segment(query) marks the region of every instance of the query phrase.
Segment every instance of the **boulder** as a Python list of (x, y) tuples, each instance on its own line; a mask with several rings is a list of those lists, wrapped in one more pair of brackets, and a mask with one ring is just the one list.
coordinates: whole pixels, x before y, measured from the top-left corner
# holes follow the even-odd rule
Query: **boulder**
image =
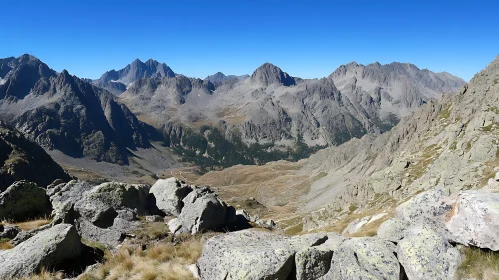
[(296, 252), (295, 256), (296, 276), (296, 280), (319, 279), (325, 275), (330, 269), (332, 256), (334, 252), (345, 239), (338, 234), (334, 233), (327, 234), (327, 240), (322, 244), (315, 246), (305, 248)]
[(447, 228), (451, 234), (451, 239), (456, 242), (466, 245), (470, 245), (482, 248), (487, 248), (495, 251), (499, 251), (499, 194), (482, 191), (465, 191), (460, 193), (452, 212), (452, 215), (446, 225)]
[(151, 216), (146, 216), (145, 219), (146, 221), (151, 223), (156, 222), (160, 222), (164, 220), (163, 217), (162, 217), (158, 215), (149, 215)]
[(385, 240), (397, 243), (404, 238), (407, 229), (409, 228), (410, 224), (409, 222), (402, 221), (398, 219), (394, 218), (386, 221), (381, 224), (377, 231), (377, 236), (382, 239)]
[(79, 216), (74, 209), (74, 204), (83, 198), (86, 192), (90, 191), (93, 187), (90, 183), (82, 181), (73, 180), (65, 184), (60, 184), (51, 188), (47, 189), (47, 193), (50, 197), (53, 209), (52, 213), (53, 219), (54, 224), (62, 223), (68, 223), (73, 224), (75, 219)]
[(394, 253), (396, 248), (392, 243), (376, 238), (366, 238), (353, 238), (345, 241), (334, 251), (331, 263), (331, 267), (327, 274), (322, 279), (399, 279), (400, 273), (400, 265)]
[(145, 215), (149, 213), (148, 208), (148, 200), (149, 188), (147, 185), (137, 184), (129, 184), (113, 182), (108, 182), (96, 186), (85, 194), (85, 199), (91, 202), (99, 202), (115, 209), (124, 208), (135, 210), (138, 215)]
[(21, 221), (42, 217), (50, 214), (52, 210), (50, 201), (44, 189), (39, 188), (37, 184), (26, 181), (19, 181), (14, 183), (3, 192), (0, 195), (0, 220)]
[(184, 205), (178, 219), (184, 229), (185, 229), (193, 234), (210, 230), (221, 230), (226, 226), (227, 218), (227, 206), (210, 188), (205, 187), (195, 189), (185, 197), (183, 201)]
[(41, 232), (10, 250), (0, 252), (0, 279), (4, 279), (18, 277), (24, 277), (34, 273), (38, 273), (43, 268), (53, 268), (60, 264), (64, 261), (70, 259), (80, 256), (82, 251), (82, 245), (78, 234), (74, 226), (67, 224), (60, 224)]
[(169, 228), (170, 232), (174, 234), (183, 232), (185, 232), (180, 229), (182, 229), (182, 225), (178, 219), (176, 218), (172, 219), (171, 219), (167, 224)]
[(171, 178), (167, 179), (161, 179), (156, 182), (150, 189), (150, 193), (154, 196), (156, 205), (165, 215), (171, 215), (176, 216), (180, 215), (182, 209), (184, 205), (183, 199), (193, 190), (193, 187), (184, 183), (176, 178)]
[(417, 280), (436, 279), (454, 279), (455, 274), (460, 264), (461, 259), (459, 251), (446, 241), (440, 234), (433, 230), (423, 227), (418, 227), (410, 230), (406, 237), (399, 242), (397, 248), (397, 255), (400, 263), (403, 267), (408, 278)]
[(126, 238), (125, 233), (119, 230), (108, 228), (101, 228), (84, 219), (79, 219), (75, 224), (77, 229), (81, 236), (83, 238), (89, 241), (95, 242), (99, 243), (108, 248), (113, 248), (120, 244)]
[(248, 230), (240, 231), (219, 235), (209, 239), (205, 245), (201, 256), (197, 263), (199, 270), (201, 279), (287, 279), (293, 273), (295, 254), (297, 251), (301, 251), (308, 247), (321, 243), (326, 237), (320, 234), (314, 235), (306, 235), (290, 238), (285, 236), (262, 231)]
[(452, 205), (448, 201), (447, 197), (442, 189), (432, 189), (415, 196), (406, 202), (397, 207), (395, 213), (395, 217), (402, 221), (414, 223), (425, 220), (433, 220), (442, 218), (444, 215), (452, 209)]
[(0, 239), (4, 238), (9, 239), (14, 239), (18, 234), (21, 230), (19, 227), (15, 226), (4, 226), (0, 225)]

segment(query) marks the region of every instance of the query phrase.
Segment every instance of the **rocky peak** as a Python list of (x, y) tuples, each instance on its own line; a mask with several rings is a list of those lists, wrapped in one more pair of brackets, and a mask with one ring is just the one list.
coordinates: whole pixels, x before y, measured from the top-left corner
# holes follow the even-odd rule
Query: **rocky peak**
[(254, 82), (260, 83), (266, 86), (273, 84), (281, 84), (285, 86), (289, 86), (296, 85), (296, 82), (294, 78), (290, 76), (285, 72), (284, 72), (278, 67), (270, 63), (266, 63), (261, 66), (255, 70), (250, 79)]

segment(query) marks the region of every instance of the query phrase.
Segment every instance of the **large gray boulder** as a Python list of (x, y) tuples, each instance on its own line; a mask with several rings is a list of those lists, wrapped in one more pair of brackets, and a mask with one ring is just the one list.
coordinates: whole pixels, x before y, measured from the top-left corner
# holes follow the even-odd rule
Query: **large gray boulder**
[(317, 246), (307, 247), (296, 252), (295, 257), (296, 275), (296, 279), (299, 280), (318, 279), (322, 277), (330, 270), (333, 253), (344, 242), (345, 238), (336, 233), (329, 233), (325, 242)]
[(487, 248), (495, 251), (499, 251), (499, 194), (482, 191), (464, 191), (459, 194), (450, 219), (445, 225), (451, 234), (453, 241), (466, 245), (470, 245), (482, 248)]
[(403, 221), (414, 223), (427, 220), (433, 220), (438, 219), (451, 210), (452, 206), (447, 197), (442, 189), (431, 189), (415, 196), (406, 202), (397, 207), (395, 213), (395, 217)]
[(53, 209), (52, 214), (54, 224), (63, 223), (74, 223), (74, 220), (80, 215), (77, 215), (74, 209), (74, 204), (84, 198), (85, 193), (91, 190), (94, 186), (89, 183), (84, 181), (72, 180), (72, 181), (51, 186), (47, 189), (47, 193), (50, 197)]
[(39, 233), (28, 240), (22, 243), (10, 250), (4, 251), (0, 251), (0, 279), (5, 279), (17, 277), (24, 277), (38, 272), (43, 268), (53, 268), (64, 261), (70, 259), (80, 256), (82, 249), (80, 238), (76, 230), (72, 225), (66, 224), (59, 224), (49, 229)]
[(14, 183), (3, 192), (0, 195), (0, 220), (21, 221), (42, 217), (50, 214), (51, 210), (52, 210), (50, 201), (44, 189), (38, 187), (38, 185), (34, 183), (26, 181), (19, 181)]
[(50, 198), (54, 207), (54, 224), (59, 223), (69, 223), (74, 224), (82, 237), (90, 241), (98, 242), (107, 247), (114, 247), (123, 241), (125, 236), (139, 227), (140, 223), (137, 217), (138, 214), (148, 214), (149, 209), (148, 200), (148, 193), (149, 187), (145, 185), (135, 185), (112, 182), (93, 186), (87, 182), (71, 181), (70, 183), (53, 186), (47, 191), (51, 194)]
[(399, 279), (400, 273), (400, 265), (394, 253), (396, 248), (392, 243), (376, 238), (353, 238), (343, 242), (333, 254), (330, 271), (322, 278), (326, 279)]
[(460, 253), (457, 249), (453, 247), (437, 232), (426, 227), (418, 227), (412, 229), (410, 233), (398, 243), (397, 250), (397, 255), (400, 263), (403, 267), (409, 279), (413, 280), (442, 279), (453, 279), (461, 261)]
[(212, 190), (207, 187), (201, 187), (195, 189), (186, 196), (183, 201), (184, 205), (178, 219), (184, 230), (192, 233), (193, 234), (210, 230), (222, 230), (227, 224), (227, 206)]
[(319, 245), (326, 239), (325, 235), (307, 235), (290, 238), (285, 236), (262, 231), (248, 230), (244, 230), (216, 236), (207, 241), (205, 245), (201, 256), (197, 263), (200, 273), (201, 279), (224, 279), (228, 280), (243, 279), (288, 279), (291, 275), (294, 269), (294, 265), (295, 253), (313, 245)]
[(407, 230), (410, 226), (410, 223), (406, 221), (402, 221), (396, 218), (392, 218), (382, 223), (379, 227), (377, 231), (377, 236), (382, 239), (385, 240), (397, 243), (404, 238)]
[(175, 216), (179, 216), (184, 205), (183, 200), (193, 189), (193, 187), (184, 183), (176, 178), (170, 178), (166, 179), (160, 179), (151, 187), (150, 192), (154, 197), (156, 202), (156, 206), (165, 214)]

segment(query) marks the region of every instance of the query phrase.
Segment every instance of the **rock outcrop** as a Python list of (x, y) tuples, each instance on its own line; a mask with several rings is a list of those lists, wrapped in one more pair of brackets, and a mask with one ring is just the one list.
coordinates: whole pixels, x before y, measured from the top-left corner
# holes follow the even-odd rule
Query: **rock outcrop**
[(149, 187), (145, 185), (136, 185), (111, 182), (93, 186), (86, 182), (72, 181), (67, 184), (62, 184), (48, 189), (54, 210), (52, 214), (55, 217), (53, 223), (67, 223), (74, 224), (82, 237), (90, 241), (98, 242), (108, 247), (113, 247), (118, 245), (124, 240), (125, 236), (135, 230), (139, 225), (138, 215), (149, 215), (148, 193)]
[(159, 180), (151, 187), (150, 192), (153, 196), (157, 206), (159, 210), (163, 212), (166, 215), (179, 216), (184, 204), (183, 199), (194, 189), (190, 186), (181, 181), (175, 178), (164, 179)]
[(227, 205), (210, 189), (206, 187), (202, 187), (200, 188), (196, 188), (183, 199), (184, 205), (178, 219), (178, 220), (182, 226), (182, 230), (195, 234), (199, 232), (204, 232), (210, 230), (220, 230), (227, 226)]
[(452, 210), (450, 220), (445, 224), (451, 234), (453, 241), (469, 246), (474, 246), (489, 249), (495, 251), (499, 251), (499, 194), (485, 191), (465, 191), (460, 193)]
[(44, 189), (40, 188), (37, 184), (26, 181), (17, 181), (0, 194), (0, 220), (19, 221), (23, 221), (48, 216), (52, 210), (51, 204), (49, 198)]
[(59, 224), (34, 236), (28, 240), (22, 243), (10, 250), (4, 251), (0, 251), (0, 278), (5, 279), (17, 277), (25, 277), (38, 272), (43, 268), (52, 268), (56, 267), (67, 260), (79, 257), (82, 251), (82, 245), (78, 234), (74, 226), (66, 224)]
[(291, 238), (284, 236), (260, 231), (244, 230), (214, 237), (207, 241), (202, 254), (197, 264), (199, 268), (201, 279), (288, 279), (294, 268), (294, 258), (296, 251), (322, 243), (328, 238), (323, 235), (315, 235)]
[(415, 228), (403, 239), (398, 243), (397, 250), (397, 256), (409, 279), (423, 280), (426, 279), (453, 279), (461, 262), (461, 257), (459, 252), (456, 248), (449, 244), (447, 240), (435, 231), (422, 228)]

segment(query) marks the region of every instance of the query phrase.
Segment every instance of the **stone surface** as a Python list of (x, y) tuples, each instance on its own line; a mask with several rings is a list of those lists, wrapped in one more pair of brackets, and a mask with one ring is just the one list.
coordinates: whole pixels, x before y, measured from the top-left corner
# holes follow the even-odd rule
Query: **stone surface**
[(39, 188), (37, 184), (26, 181), (18, 181), (7, 188), (4, 192), (0, 193), (0, 220), (19, 221), (24, 221), (46, 216), (50, 213), (52, 209), (50, 201), (44, 189)]
[(394, 253), (395, 247), (392, 243), (375, 238), (353, 238), (343, 242), (333, 254), (330, 271), (322, 279), (399, 279), (400, 271), (400, 265)]
[(298, 236), (291, 238), (285, 236), (262, 231), (248, 230), (240, 231), (219, 235), (208, 240), (204, 248), (200, 259), (197, 264), (200, 271), (201, 279), (288, 279), (294, 269), (294, 265), (295, 253), (322, 242), (326, 239), (324, 234), (317, 234)]
[(40, 271), (43, 267), (47, 268), (56, 266), (66, 260), (80, 256), (82, 247), (77, 231), (72, 225), (64, 224), (60, 224), (37, 234), (28, 240), (22, 243), (10, 250), (0, 252), (0, 278), (5, 279), (11, 277), (23, 277)]
[(163, 221), (163, 217), (162, 217), (158, 215), (153, 215), (151, 216), (146, 216), (145, 219), (147, 222), (159, 222)]
[(160, 179), (151, 187), (150, 192), (154, 197), (156, 202), (157, 207), (166, 215), (171, 215), (176, 216), (180, 215), (182, 208), (184, 205), (183, 199), (193, 190), (192, 186), (188, 185), (181, 181), (176, 178), (169, 178), (167, 179)]
[(410, 224), (409, 222), (402, 221), (398, 219), (394, 218), (386, 221), (381, 224), (377, 231), (377, 236), (382, 239), (393, 242), (397, 243), (401, 240), (403, 239)]
[(453, 241), (469, 246), (470, 245), (482, 248), (487, 248), (495, 251), (499, 251), (499, 194), (482, 191), (464, 191), (459, 194), (450, 219), (445, 225), (451, 234)]
[(226, 226), (227, 218), (227, 206), (213, 191), (206, 187), (203, 187), (195, 189), (185, 197), (183, 201), (184, 205), (182, 211), (178, 217), (179, 221), (185, 229), (193, 234), (210, 230), (220, 230)]
[(21, 230), (19, 227), (15, 226), (0, 226), (0, 239), (5, 238), (10, 239), (14, 239), (18, 234)]
[(397, 256), (409, 279), (423, 280), (430, 279), (453, 279), (461, 261), (460, 254), (458, 250), (450, 245), (441, 235), (434, 231), (423, 227), (413, 228), (410, 233), (398, 243), (397, 250)]

